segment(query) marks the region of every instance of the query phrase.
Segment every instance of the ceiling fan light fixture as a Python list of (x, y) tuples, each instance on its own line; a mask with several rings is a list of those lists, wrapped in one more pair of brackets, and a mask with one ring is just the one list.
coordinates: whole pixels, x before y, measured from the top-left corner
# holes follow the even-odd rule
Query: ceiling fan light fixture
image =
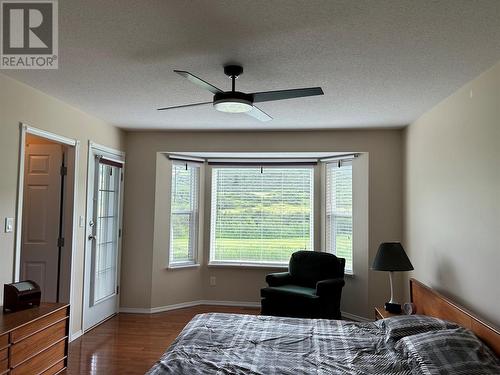
[(242, 99), (222, 99), (214, 102), (214, 108), (220, 112), (233, 113), (244, 113), (250, 111), (253, 107), (252, 102)]
[(235, 84), (236, 79), (243, 73), (243, 67), (239, 65), (225, 65), (224, 72), (231, 80), (231, 91), (224, 91), (187, 71), (177, 70), (173, 71), (193, 83), (214, 94), (213, 101), (158, 108), (159, 111), (181, 108), (202, 106), (212, 103), (214, 108), (218, 111), (228, 113), (244, 113), (260, 121), (269, 121), (273, 118), (257, 106), (252, 105), (256, 103), (321, 95), (325, 94), (320, 87), (313, 87), (294, 89), (280, 90), (251, 93), (247, 93), (236, 91)]

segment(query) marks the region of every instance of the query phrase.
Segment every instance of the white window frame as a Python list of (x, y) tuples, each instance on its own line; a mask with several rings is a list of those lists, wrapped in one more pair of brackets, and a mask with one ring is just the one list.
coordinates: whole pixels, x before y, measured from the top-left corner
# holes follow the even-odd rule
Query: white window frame
[[(327, 209), (328, 202), (327, 201), (328, 197), (327, 196), (328, 172), (328, 168), (333, 165), (334, 167), (340, 163), (343, 165), (350, 165), (353, 169), (353, 161), (352, 157), (347, 159), (340, 159), (328, 161), (323, 162), (322, 175), (324, 176), (322, 197), (324, 210), (322, 224), (324, 231), (323, 238), (324, 252), (331, 253), (337, 256), (336, 252), (332, 249), (328, 248), (327, 239), (327, 235), (329, 216), (330, 216)], [(354, 247), (354, 235), (355, 231), (354, 224), (354, 180), (353, 185), (351, 190), (353, 206), (351, 212), (351, 216), (345, 215), (341, 216), (337, 215), (333, 215), (331, 216), (344, 217), (350, 217), (352, 222), (352, 234), (351, 263), (352, 267), (351, 269), (345, 268), (345, 274), (350, 275), (354, 275), (354, 270), (355, 266), (354, 255), (355, 254)], [(354, 175), (354, 171), (352, 169), (352, 175)], [(347, 261), (346, 264), (347, 267)]]
[(168, 268), (170, 269), (191, 267), (195, 266), (199, 266), (199, 245), (200, 241), (199, 237), (200, 223), (200, 206), (202, 202), (201, 195), (202, 190), (201, 186), (204, 182), (201, 180), (202, 176), (202, 172), (201, 168), (202, 164), (185, 160), (175, 160), (171, 159), (170, 182), (170, 201), (172, 200), (173, 184), (173, 169), (174, 165), (180, 165), (193, 167), (197, 170), (196, 177), (196, 182), (194, 187), (195, 191), (191, 193), (191, 197), (196, 199), (195, 210), (193, 211), (185, 212), (194, 217), (194, 224), (189, 228), (190, 238), (189, 240), (192, 242), (192, 258), (186, 261), (173, 261), (173, 232), (172, 219), (173, 215), (178, 214), (173, 212), (172, 204), (170, 204), (169, 221), (169, 237), (168, 260)]
[(215, 219), (216, 197), (214, 193), (214, 169), (231, 168), (265, 168), (309, 168), (312, 170), (311, 187), (311, 199), (310, 240), (310, 251), (314, 251), (315, 239), (315, 213), (314, 209), (315, 203), (315, 176), (317, 172), (315, 165), (309, 164), (299, 165), (301, 164), (291, 164), (283, 163), (283, 165), (266, 165), (264, 162), (261, 166), (256, 165), (232, 164), (211, 166), (209, 171), (210, 175), (210, 215), (209, 238), (209, 257), (208, 266), (215, 267), (232, 267), (255, 268), (282, 268), (284, 269), (288, 267), (289, 261), (283, 262), (260, 262), (238, 261), (229, 261), (215, 260), (214, 238)]

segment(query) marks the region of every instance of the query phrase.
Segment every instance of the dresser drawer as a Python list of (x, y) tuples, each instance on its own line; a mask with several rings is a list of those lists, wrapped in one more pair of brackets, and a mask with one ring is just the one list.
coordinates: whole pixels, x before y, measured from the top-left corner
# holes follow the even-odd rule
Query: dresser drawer
[(11, 343), (16, 343), (26, 337), (46, 328), (47, 327), (63, 319), (67, 316), (67, 308), (64, 308), (39, 319), (29, 323), (11, 332)]
[(53, 366), (63, 360), (65, 356), (65, 347), (66, 343), (64, 339), (58, 343), (32, 358), (15, 368), (11, 369), (10, 375), (34, 375), (41, 374), (48, 370)]
[(42, 373), (42, 375), (53, 375), (57, 374), (62, 371), (65, 367), (64, 360), (62, 360), (56, 364), (49, 369)]
[(1, 349), (0, 352), (0, 361), (1, 361), (8, 358), (8, 348), (4, 348), (6, 349)]
[(11, 367), (15, 367), (25, 360), (40, 352), (41, 352), (53, 344), (66, 336), (66, 329), (67, 321), (66, 319), (28, 337), (27, 338), (12, 345), (10, 349), (10, 363)]
[(0, 360), (0, 374), (2, 374), (8, 370), (8, 359), (6, 358), (2, 360)]
[(7, 334), (0, 336), (0, 348), (4, 348), (0, 350), (0, 375), (6, 373), (7, 373), (8, 369), (8, 335)]
[(0, 335), (0, 349), (2, 349), (8, 346), (9, 340), (8, 334), (3, 334), (5, 335)]

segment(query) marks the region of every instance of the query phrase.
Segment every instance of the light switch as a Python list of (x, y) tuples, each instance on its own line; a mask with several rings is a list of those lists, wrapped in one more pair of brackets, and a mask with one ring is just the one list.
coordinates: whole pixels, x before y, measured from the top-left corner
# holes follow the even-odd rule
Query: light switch
[(5, 218), (5, 233), (9, 233), (13, 232), (14, 228), (14, 218)]

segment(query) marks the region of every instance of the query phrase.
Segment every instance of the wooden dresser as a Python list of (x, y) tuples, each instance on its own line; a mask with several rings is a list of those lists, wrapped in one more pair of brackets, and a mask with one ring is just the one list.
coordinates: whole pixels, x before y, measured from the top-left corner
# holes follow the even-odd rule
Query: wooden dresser
[(66, 368), (67, 362), (69, 318), (69, 305), (63, 304), (47, 303), (38, 307), (11, 313), (0, 313), (0, 375), (8, 374), (13, 375), (27, 374), (32, 375), (51, 375), (60, 373)]

